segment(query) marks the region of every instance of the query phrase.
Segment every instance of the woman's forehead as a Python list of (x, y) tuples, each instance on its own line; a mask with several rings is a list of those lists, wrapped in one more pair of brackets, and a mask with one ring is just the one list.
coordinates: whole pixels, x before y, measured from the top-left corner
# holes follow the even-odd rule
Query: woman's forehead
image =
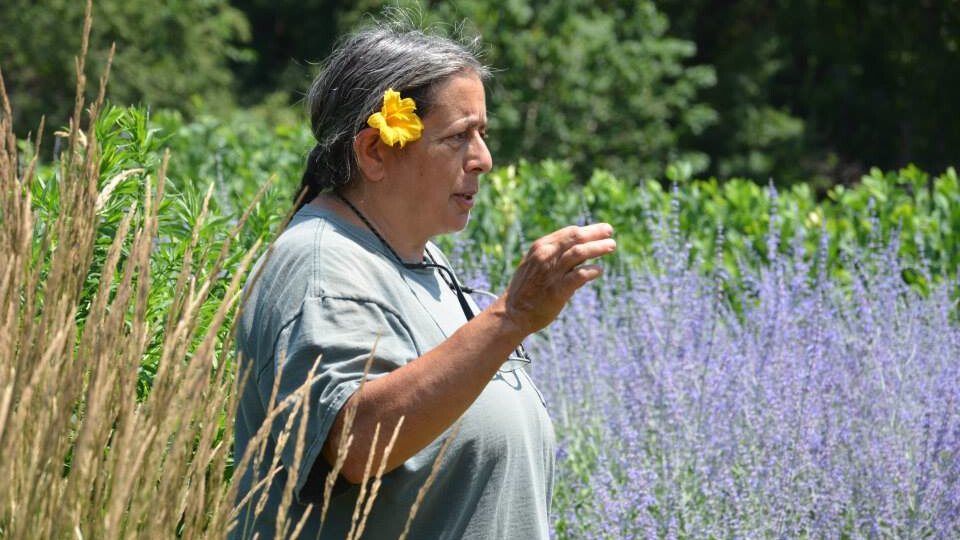
[(479, 77), (473, 74), (463, 74), (454, 77), (447, 81), (437, 90), (428, 116), (435, 116), (437, 120), (442, 120), (448, 122), (458, 122), (482, 124), (486, 122), (485, 93), (483, 84)]

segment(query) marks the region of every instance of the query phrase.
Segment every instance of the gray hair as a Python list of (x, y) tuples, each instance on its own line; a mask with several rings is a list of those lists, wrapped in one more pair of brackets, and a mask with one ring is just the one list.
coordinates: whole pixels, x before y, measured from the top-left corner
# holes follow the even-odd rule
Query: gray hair
[(415, 29), (410, 22), (399, 19), (348, 35), (337, 46), (312, 84), (306, 99), (312, 130), (317, 143), (307, 158), (306, 168), (296, 199), (301, 207), (322, 192), (344, 187), (354, 180), (357, 164), (353, 148), (354, 137), (366, 126), (367, 118), (382, 107), (384, 91), (391, 88), (416, 101), (418, 114), (422, 117), (429, 114), (435, 89), (454, 75), (470, 71), (486, 81), (490, 76), (490, 69), (479, 60), (479, 37), (468, 41), (454, 40), (431, 31)]

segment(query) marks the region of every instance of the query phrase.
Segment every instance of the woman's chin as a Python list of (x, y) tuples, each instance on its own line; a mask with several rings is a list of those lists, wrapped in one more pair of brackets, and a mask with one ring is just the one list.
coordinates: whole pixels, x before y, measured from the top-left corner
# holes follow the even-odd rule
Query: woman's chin
[(471, 214), (471, 210), (474, 205), (472, 200), (465, 202), (462, 197), (452, 197), (449, 207), (450, 213), (448, 217), (448, 224), (453, 228), (451, 232), (455, 232), (461, 230), (467, 226)]
[(470, 211), (458, 213), (450, 217), (447, 223), (445, 234), (457, 233), (465, 229), (469, 223), (470, 217)]

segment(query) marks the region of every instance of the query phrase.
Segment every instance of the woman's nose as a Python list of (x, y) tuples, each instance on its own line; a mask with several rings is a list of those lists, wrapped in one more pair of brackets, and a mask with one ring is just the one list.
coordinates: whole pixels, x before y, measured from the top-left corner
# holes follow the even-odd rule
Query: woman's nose
[(492, 167), (492, 156), (486, 144), (486, 142), (480, 134), (476, 133), (470, 146), (470, 150), (467, 159), (466, 168), (468, 172), (480, 174), (488, 172)]

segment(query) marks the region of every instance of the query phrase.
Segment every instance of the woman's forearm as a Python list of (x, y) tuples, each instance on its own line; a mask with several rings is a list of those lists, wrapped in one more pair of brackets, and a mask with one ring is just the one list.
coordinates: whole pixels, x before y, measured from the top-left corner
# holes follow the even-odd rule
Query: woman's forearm
[(344, 421), (348, 407), (355, 404), (357, 411), (350, 433), (354, 438), (340, 474), (353, 484), (361, 481), (377, 423), (382, 426), (373, 462), (378, 464), (397, 421), (404, 416), (404, 423), (387, 460), (386, 471), (393, 470), (432, 442), (460, 417), (478, 397), (503, 362), (526, 335), (506, 314), (502, 301), (498, 301), (480, 313), (437, 347), (400, 368), (365, 384), (361, 392), (354, 394), (338, 414), (321, 452), (328, 463), (334, 463), (341, 438), (345, 436)]
[[(602, 273), (599, 267), (580, 264), (615, 250), (616, 244), (612, 239), (613, 230), (607, 223), (582, 227), (570, 226), (535, 241), (515, 273), (506, 292), (493, 303), (437, 347), (397, 370), (369, 382), (346, 403), (358, 406), (351, 431), (354, 439), (341, 473), (349, 482), (361, 482), (377, 423), (385, 433), (392, 431), (400, 417), (404, 417), (404, 423), (387, 461), (387, 470), (392, 470), (427, 446), (457, 420), (478, 397), (500, 366), (526, 336), (546, 326), (556, 317), (576, 290)], [(338, 415), (321, 451), (328, 463), (335, 463), (339, 442), (344, 435), (345, 405)], [(374, 457), (376, 463), (390, 439), (385, 436), (378, 441)]]

